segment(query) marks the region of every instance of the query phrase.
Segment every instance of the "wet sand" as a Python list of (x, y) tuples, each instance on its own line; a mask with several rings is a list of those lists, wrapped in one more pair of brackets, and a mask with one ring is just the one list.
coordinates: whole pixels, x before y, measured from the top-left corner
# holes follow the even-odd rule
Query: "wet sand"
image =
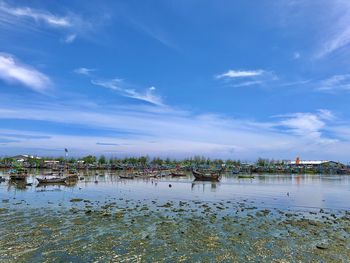
[[(350, 262), (350, 213), (348, 201), (338, 202), (341, 197), (346, 198), (349, 193), (348, 178), (336, 179), (318, 179), (306, 177), (297, 185), (293, 183), (294, 178), (279, 178), (277, 184), (272, 177), (247, 181), (231, 181), (227, 178), (220, 184), (202, 183), (192, 183), (191, 177), (179, 180), (164, 179), (157, 181), (136, 180), (132, 182), (119, 180), (110, 175), (99, 177), (95, 185), (95, 177), (87, 176), (75, 186), (55, 186), (39, 187), (35, 184), (21, 189), (5, 184), (0, 184), (0, 262), (182, 262)], [(294, 195), (307, 196), (310, 187), (316, 189), (305, 202), (305, 206), (300, 206), (301, 198)], [(322, 189), (322, 195), (318, 194), (318, 188)], [(271, 180), (273, 184), (265, 184)], [(289, 189), (288, 196), (285, 189)]]
[(3, 199), (0, 211), (0, 262), (51, 262), (55, 261), (94, 262), (236, 262), (350, 262), (350, 213), (345, 211), (320, 211), (316, 212), (294, 211), (285, 211), (278, 209), (260, 209), (246, 202), (223, 201), (219, 202), (185, 201), (176, 202), (172, 201), (141, 200), (137, 201), (115, 198), (102, 202), (90, 200), (71, 199), (70, 205), (60, 209), (54, 208), (32, 209), (24, 201)]

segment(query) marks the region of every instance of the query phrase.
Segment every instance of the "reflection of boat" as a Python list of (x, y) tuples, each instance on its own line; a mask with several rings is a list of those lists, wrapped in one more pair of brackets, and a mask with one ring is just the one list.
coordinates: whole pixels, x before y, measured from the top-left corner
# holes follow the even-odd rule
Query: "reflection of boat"
[(55, 177), (53, 178), (35, 178), (38, 180), (39, 184), (50, 184), (61, 183), (65, 183), (67, 179), (66, 177), (61, 178)]
[(196, 180), (201, 181), (220, 181), (221, 171), (215, 172), (210, 172), (206, 173), (204, 172), (200, 172), (194, 169), (193, 168), (192, 172)]
[(205, 192), (206, 188), (208, 191), (208, 186), (210, 185), (211, 192), (212, 191), (216, 191), (217, 185), (218, 185), (218, 181), (210, 181), (196, 180), (196, 179), (192, 182), (191, 187), (192, 191), (196, 185), (199, 190), (201, 185), (202, 187), (203, 192)]

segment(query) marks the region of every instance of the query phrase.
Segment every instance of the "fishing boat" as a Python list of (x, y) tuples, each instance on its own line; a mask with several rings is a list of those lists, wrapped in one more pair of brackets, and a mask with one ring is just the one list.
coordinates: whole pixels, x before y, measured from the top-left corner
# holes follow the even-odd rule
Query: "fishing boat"
[(28, 176), (28, 172), (27, 170), (20, 167), (21, 168), (14, 169), (9, 171), (9, 174), (10, 180), (21, 181), (26, 180), (27, 176)]
[(68, 174), (66, 177), (66, 181), (75, 181), (79, 179), (79, 178), (78, 174)]
[(63, 178), (57, 177), (53, 177), (55, 178), (35, 178), (38, 180), (39, 184), (50, 184), (61, 183), (65, 183), (67, 179), (66, 177), (61, 177)]
[(122, 179), (134, 179), (134, 176), (124, 175), (119, 175), (119, 178)]
[(198, 170), (194, 169), (193, 168), (192, 173), (197, 181), (219, 181), (221, 176), (221, 171), (213, 172), (199, 172)]
[(253, 179), (256, 177), (252, 175), (238, 175), (238, 178), (241, 179)]
[(171, 172), (169, 175), (173, 177), (186, 177), (187, 175), (185, 173), (175, 172)]
[(27, 176), (26, 174), (14, 174), (10, 175), (10, 180), (21, 181), (22, 181), (26, 180)]

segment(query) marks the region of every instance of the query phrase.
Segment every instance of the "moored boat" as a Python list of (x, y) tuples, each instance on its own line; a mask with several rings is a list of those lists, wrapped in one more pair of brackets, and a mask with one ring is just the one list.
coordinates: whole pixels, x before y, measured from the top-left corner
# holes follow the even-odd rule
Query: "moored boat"
[(66, 177), (61, 178), (57, 177), (53, 177), (55, 178), (35, 178), (38, 180), (39, 184), (50, 184), (61, 183), (65, 183), (67, 179), (66, 178)]
[(123, 175), (119, 175), (119, 178), (122, 179), (134, 179), (134, 176)]
[(193, 168), (192, 173), (197, 181), (219, 181), (221, 176), (221, 171), (215, 172), (199, 172), (198, 170), (194, 169)]
[(238, 178), (241, 179), (253, 179), (256, 177), (252, 175), (238, 175)]
[(187, 175), (185, 173), (175, 172), (171, 172), (169, 175), (173, 177), (186, 177)]
[(15, 181), (23, 180), (21, 181), (26, 180), (27, 176), (27, 174), (11, 174), (10, 176), (10, 180), (17, 180)]

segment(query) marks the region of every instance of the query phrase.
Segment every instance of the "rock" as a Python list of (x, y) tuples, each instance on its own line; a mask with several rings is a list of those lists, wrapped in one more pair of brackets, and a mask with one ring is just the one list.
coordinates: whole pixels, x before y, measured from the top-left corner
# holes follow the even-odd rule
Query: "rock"
[(329, 248), (327, 246), (323, 244), (318, 244), (320, 245), (316, 245), (316, 249), (317, 248), (321, 250), (325, 250)]

